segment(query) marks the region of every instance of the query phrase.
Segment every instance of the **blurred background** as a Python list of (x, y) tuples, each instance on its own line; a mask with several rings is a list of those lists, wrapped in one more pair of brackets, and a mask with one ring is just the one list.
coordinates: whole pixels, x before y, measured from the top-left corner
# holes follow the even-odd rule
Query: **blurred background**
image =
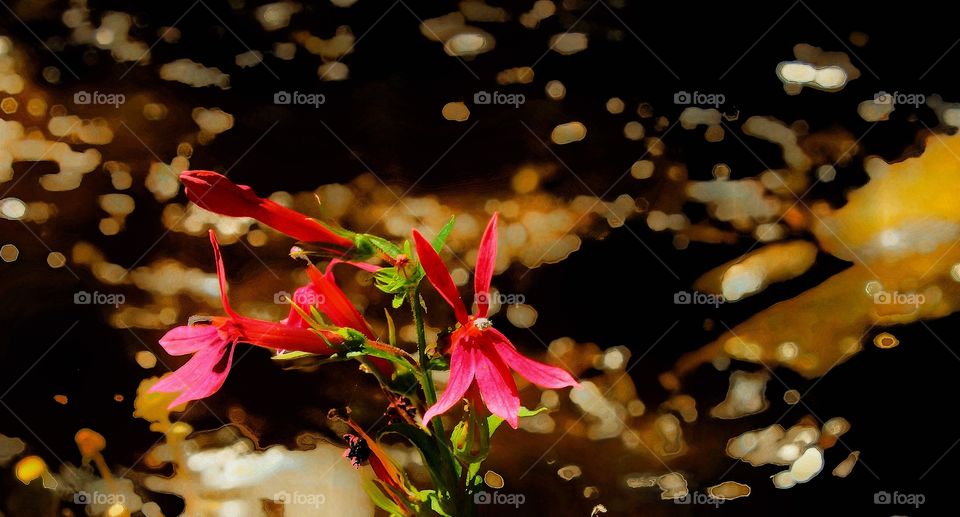
[[(721, 338), (758, 313), (800, 296), (861, 262), (858, 244), (827, 244), (816, 215), (842, 209), (851, 190), (872, 182), (868, 157), (891, 162), (921, 154), (926, 134), (952, 136), (957, 16), (946, 7), (887, 6), (806, 1), (735, 6), (627, 1), (441, 2), (324, 0), (315, 2), (175, 1), (134, 6), (122, 1), (0, 1), (0, 404), (0, 509), (7, 515), (101, 514), (72, 496), (85, 485), (60, 467), (85, 463), (75, 433), (87, 427), (105, 437), (104, 461), (117, 478), (129, 478), (148, 515), (179, 515), (189, 494), (147, 481), (173, 472), (165, 453), (150, 453), (164, 436), (133, 414), (138, 385), (182, 364), (156, 344), (163, 332), (195, 314), (221, 314), (207, 228), (219, 233), (235, 308), (246, 315), (282, 319), (288, 309), (273, 298), (306, 280), (288, 253), (293, 241), (251, 220), (218, 217), (188, 203), (176, 178), (181, 170), (209, 169), (315, 217), (400, 240), (414, 227), (435, 233), (451, 215), (458, 215), (447, 261), (466, 295), (482, 225), (495, 209), (506, 217), (494, 286), (505, 296), (495, 322), (526, 354), (568, 366), (594, 388), (578, 394), (523, 390), (525, 406), (546, 405), (556, 410), (517, 431), (500, 431), (488, 466), (506, 481), (502, 491), (526, 496), (523, 507), (481, 508), (492, 513), (608, 515), (799, 514), (823, 510), (915, 515), (945, 502), (960, 439), (949, 419), (951, 381), (960, 367), (952, 305), (891, 319), (841, 304), (818, 313), (815, 302), (790, 309), (800, 319), (849, 323), (861, 348), (816, 366), (763, 364), (728, 349), (684, 370), (678, 359)], [(240, 439), (261, 448), (307, 449), (342, 432), (325, 418), (328, 408), (351, 405), (362, 424), (377, 423), (382, 407), (373, 381), (346, 364), (309, 372), (280, 370), (264, 350), (241, 347), (230, 378), (216, 396), (172, 416), (199, 432), (228, 428), (204, 444), (216, 448)], [(730, 456), (727, 440), (775, 424), (817, 429), (823, 473), (789, 490), (770, 480), (792, 462), (756, 467)], [(768, 288), (722, 287), (727, 301), (703, 303), (707, 271), (783, 241), (801, 244), (764, 258), (789, 270), (781, 278), (747, 279)], [(387, 302), (363, 272), (337, 271), (341, 283), (378, 331)], [(750, 486), (750, 496), (712, 505), (666, 498), (675, 471), (693, 496), (728, 480)], [(762, 387), (727, 396), (729, 371), (760, 375)], [(24, 484), (23, 458), (39, 458), (57, 480)], [(881, 493), (923, 495), (924, 506), (876, 504)], [(757, 177), (745, 191), (712, 191), (710, 185)], [(856, 450), (861, 460), (846, 477), (830, 472)], [(835, 416), (850, 424), (842, 440), (825, 440)], [(441, 309), (427, 317), (434, 333), (451, 320)], [(925, 204), (912, 189), (891, 208)], [(409, 317), (398, 315), (402, 341), (413, 342)], [(748, 126), (751, 117), (774, 117), (778, 127)], [(735, 409), (710, 415), (726, 397)], [(830, 70), (808, 80), (797, 79), (814, 68)], [(945, 258), (956, 254), (949, 242), (939, 248)], [(950, 257), (929, 266), (950, 269)]]

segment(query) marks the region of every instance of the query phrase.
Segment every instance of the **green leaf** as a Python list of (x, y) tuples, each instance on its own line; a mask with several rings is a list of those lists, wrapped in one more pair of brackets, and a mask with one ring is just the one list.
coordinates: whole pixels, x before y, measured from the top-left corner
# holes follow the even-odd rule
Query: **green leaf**
[(435, 490), (426, 489), (418, 492), (418, 495), (421, 499), (421, 501), (428, 502), (432, 511), (437, 515), (444, 517), (453, 517), (452, 514), (448, 513), (443, 506), (443, 502), (437, 494)]
[(310, 357), (323, 357), (318, 354), (311, 353), (299, 351), (294, 351), (292, 352), (288, 352), (281, 354), (275, 355), (271, 358), (276, 361), (283, 361), (300, 359)]
[(387, 434), (397, 434), (405, 438), (419, 450), (428, 469), (434, 486), (438, 488), (454, 489), (457, 485), (457, 479), (450, 461), (450, 457), (441, 450), (434, 439), (420, 428), (409, 424), (398, 423), (387, 426), (379, 433), (378, 437), (382, 437)]
[(375, 482), (365, 476), (361, 476), (362, 485), (364, 490), (373, 503), (379, 508), (387, 512), (392, 516), (401, 516), (405, 514), (404, 510), (397, 505), (392, 499), (379, 488)]
[(443, 226), (431, 243), (432, 247), (439, 253), (443, 248), (448, 237), (453, 228), (457, 216), (452, 216), (448, 222)]
[(384, 309), (385, 315), (387, 321), (388, 327), (388, 343), (392, 346), (396, 346), (396, 329), (395, 324), (388, 310)]
[(439, 371), (445, 371), (450, 369), (449, 360), (448, 358), (442, 356), (431, 359), (429, 363), (429, 369)]
[[(504, 421), (503, 419), (495, 415), (491, 415), (487, 418), (490, 436), (492, 436), (497, 429)], [(518, 414), (520, 418), (533, 416), (549, 410), (545, 407), (541, 407), (534, 410), (527, 409), (526, 407), (521, 406)]]
[(405, 296), (402, 294), (396, 294), (393, 299), (391, 303), (391, 306), (395, 309), (396, 309), (400, 308), (403, 304), (405, 300)]
[(295, 351), (273, 356), (272, 360), (280, 364), (282, 368), (288, 370), (312, 368), (321, 365), (350, 360), (352, 357), (337, 354), (329, 355), (324, 355)]
[(401, 253), (401, 249), (391, 242), (380, 237), (368, 234), (364, 234), (364, 238), (368, 240), (372, 245), (392, 258), (396, 258), (397, 255)]

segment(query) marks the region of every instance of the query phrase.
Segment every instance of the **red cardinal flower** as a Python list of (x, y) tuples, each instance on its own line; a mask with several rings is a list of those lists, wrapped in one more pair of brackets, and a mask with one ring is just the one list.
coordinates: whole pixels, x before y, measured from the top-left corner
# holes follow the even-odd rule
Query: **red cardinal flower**
[(232, 309), (226, 295), (226, 279), (220, 250), (214, 234), (211, 229), (210, 238), (214, 251), (222, 303), (227, 316), (207, 318), (208, 323), (176, 327), (165, 334), (160, 340), (161, 346), (171, 355), (193, 354), (190, 360), (170, 375), (162, 379), (151, 388), (151, 392), (180, 392), (179, 396), (168, 406), (172, 408), (183, 403), (204, 398), (213, 394), (222, 386), (230, 370), (235, 346), (239, 341), (270, 349), (294, 350), (320, 354), (331, 354), (335, 352), (331, 346), (345, 343), (345, 338), (334, 331), (317, 331), (281, 322), (273, 322), (241, 316)]
[(438, 401), (424, 414), (424, 425), (435, 416), (445, 412), (460, 401), (469, 390), (478, 390), (486, 407), (495, 414), (517, 429), (520, 403), (516, 384), (511, 374), (511, 369), (529, 381), (544, 388), (560, 388), (579, 385), (567, 371), (523, 357), (504, 335), (494, 328), (487, 317), (489, 309), (490, 285), (496, 260), (497, 246), (496, 230), (498, 216), (495, 212), (486, 229), (479, 248), (475, 273), (475, 294), (477, 313), (469, 316), (454, 283), (442, 260), (427, 240), (417, 230), (412, 232), (420, 262), (430, 282), (453, 309), (459, 325), (451, 336), (450, 378), (446, 389)]
[(209, 211), (223, 215), (235, 217), (251, 217), (271, 227), (300, 241), (325, 244), (331, 247), (345, 249), (354, 246), (350, 239), (337, 234), (318, 221), (270, 200), (258, 197), (249, 186), (236, 184), (220, 174), (210, 171), (197, 170), (183, 172), (179, 177), (185, 188), (185, 193), (193, 203)]
[[(373, 342), (377, 339), (369, 325), (338, 285), (333, 274), (333, 266), (339, 263), (348, 263), (365, 270), (376, 269), (376, 266), (364, 263), (347, 262), (333, 259), (327, 267), (326, 273), (322, 273), (315, 265), (309, 264), (306, 270), (311, 283), (297, 289), (294, 294), (292, 302), (306, 314), (310, 314), (310, 306), (316, 307), (319, 312), (328, 318), (330, 323), (338, 327), (347, 327), (359, 332)], [(305, 321), (299, 311), (292, 307), (285, 323), (297, 327), (308, 328), (309, 324)], [(382, 372), (389, 374), (394, 370), (388, 361), (378, 358), (371, 358), (371, 362)]]

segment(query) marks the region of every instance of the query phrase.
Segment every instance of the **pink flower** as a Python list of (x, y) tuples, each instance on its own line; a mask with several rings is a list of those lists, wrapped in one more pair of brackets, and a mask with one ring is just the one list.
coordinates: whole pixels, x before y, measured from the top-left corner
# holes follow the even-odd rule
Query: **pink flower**
[(496, 230), (498, 215), (494, 214), (485, 230), (478, 253), (475, 275), (476, 314), (468, 314), (455, 285), (443, 262), (431, 245), (418, 231), (414, 230), (413, 235), (419, 260), (430, 282), (453, 309), (459, 325), (451, 336), (450, 378), (446, 389), (438, 401), (424, 414), (424, 425), (435, 416), (445, 412), (456, 404), (470, 391), (477, 390), (487, 408), (494, 414), (502, 418), (514, 428), (518, 426), (520, 402), (516, 384), (511, 374), (511, 370), (533, 383), (545, 388), (560, 388), (579, 385), (567, 371), (523, 357), (504, 335), (492, 327), (492, 323), (487, 317), (489, 309), (490, 285), (495, 265), (497, 249)]
[(270, 200), (258, 197), (249, 186), (235, 184), (224, 176), (212, 171), (196, 170), (183, 172), (180, 176), (187, 196), (193, 203), (209, 211), (223, 215), (235, 217), (251, 217), (274, 229), (301, 241), (320, 244), (337, 249), (349, 249), (355, 244), (348, 238), (339, 235), (318, 221)]
[(223, 384), (230, 370), (235, 347), (239, 341), (270, 349), (293, 350), (319, 354), (331, 354), (335, 352), (330, 345), (344, 344), (345, 338), (336, 332), (314, 330), (281, 322), (273, 322), (241, 316), (231, 309), (226, 293), (226, 279), (220, 250), (214, 234), (211, 229), (210, 238), (214, 251), (222, 303), (227, 316), (207, 318), (208, 323), (177, 327), (167, 332), (159, 341), (164, 350), (172, 355), (194, 354), (183, 366), (159, 381), (151, 388), (150, 392), (180, 392), (179, 396), (168, 406), (172, 408), (186, 402), (205, 398), (216, 392)]

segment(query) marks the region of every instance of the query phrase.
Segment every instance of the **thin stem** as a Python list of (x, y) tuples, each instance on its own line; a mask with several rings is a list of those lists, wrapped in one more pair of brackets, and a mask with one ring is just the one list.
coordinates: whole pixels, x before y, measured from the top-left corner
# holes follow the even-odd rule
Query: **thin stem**
[[(430, 370), (430, 362), (427, 356), (423, 309), (420, 302), (420, 285), (418, 284), (414, 289), (409, 291), (409, 298), (417, 333), (420, 368), (422, 372), (424, 393), (428, 407), (434, 405), (437, 399), (436, 390)], [(431, 420), (434, 437), (444, 453), (448, 465), (440, 468), (448, 468), (456, 485), (457, 479), (456, 466), (457, 462), (441, 419), (439, 415)], [(454, 507), (462, 510), (458, 513), (464, 515), (472, 515), (472, 507), (464, 497), (465, 491), (457, 486), (444, 487), (449, 491)], [(467, 505), (465, 513), (463, 509), (464, 505)], [(465, 471), (467, 466), (462, 467)]]
[[(426, 342), (423, 313), (423, 309), (420, 303), (420, 285), (410, 292), (409, 300), (412, 310), (417, 333), (419, 361), (424, 378), (424, 389), (426, 400), (429, 405), (433, 405), (437, 401), (436, 390), (429, 367), (429, 361), (426, 350)], [(434, 424), (440, 424), (437, 427), (441, 436), (445, 436), (442, 431), (442, 423), (437, 419), (433, 419)]]

